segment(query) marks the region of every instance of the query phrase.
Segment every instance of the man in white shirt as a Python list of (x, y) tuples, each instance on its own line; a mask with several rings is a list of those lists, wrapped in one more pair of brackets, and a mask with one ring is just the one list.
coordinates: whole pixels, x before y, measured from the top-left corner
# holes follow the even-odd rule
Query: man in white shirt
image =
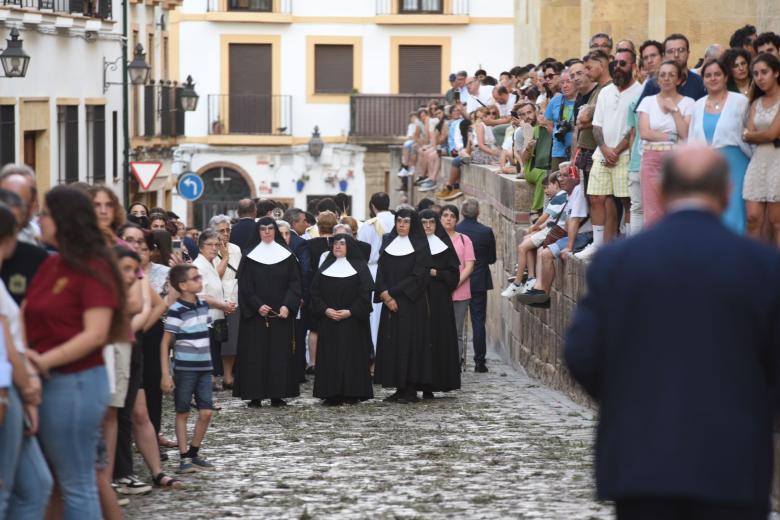
[[(374, 217), (365, 221), (359, 229), (357, 236), (357, 240), (371, 244), (371, 253), (367, 263), (372, 276), (376, 280), (378, 265), (379, 254), (384, 234), (388, 233), (393, 229), (395, 221), (394, 216), (389, 210), (390, 200), (386, 192), (377, 192), (370, 197), (370, 209)], [(370, 318), (372, 338), (375, 349), (377, 340), (379, 321), (383, 303), (373, 305), (373, 311)]]
[(479, 108), (488, 106), (494, 104), (494, 100), (492, 95), (493, 87), (488, 85), (482, 85), (478, 79), (474, 77), (469, 77), (467, 80), (466, 85), (469, 96), (468, 100), (466, 102), (467, 113), (470, 114)]
[[(613, 82), (602, 89), (597, 100), (592, 124), (594, 138), (598, 147), (593, 154), (593, 165), (587, 185), (587, 195), (589, 196), (594, 238), (593, 243), (576, 256), (582, 259), (589, 259), (602, 244), (614, 238), (618, 233), (617, 203), (622, 204), (624, 216), (628, 222), (630, 207), (630, 199), (628, 171), (629, 162), (630, 136), (627, 119), (630, 106), (641, 93), (643, 87), (634, 80), (636, 64), (636, 54), (628, 49), (622, 49), (617, 52), (612, 73)], [(616, 199), (614, 205), (611, 196)]]

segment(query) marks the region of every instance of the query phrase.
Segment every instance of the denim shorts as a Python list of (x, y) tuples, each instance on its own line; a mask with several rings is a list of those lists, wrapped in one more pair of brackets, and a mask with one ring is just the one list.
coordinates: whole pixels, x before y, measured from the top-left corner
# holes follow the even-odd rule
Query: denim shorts
[(175, 409), (177, 413), (185, 413), (189, 412), (192, 398), (194, 395), (198, 409), (202, 410), (207, 409), (213, 409), (212, 382), (212, 371), (196, 371), (174, 370), (173, 378), (175, 387), (174, 391)]
[[(592, 232), (578, 233), (575, 238), (575, 243), (572, 252), (577, 253), (586, 247), (592, 240)], [(549, 245), (548, 248), (552, 253), (555, 258), (559, 258), (561, 250), (565, 249), (568, 244), (568, 237), (564, 237), (554, 243)]]

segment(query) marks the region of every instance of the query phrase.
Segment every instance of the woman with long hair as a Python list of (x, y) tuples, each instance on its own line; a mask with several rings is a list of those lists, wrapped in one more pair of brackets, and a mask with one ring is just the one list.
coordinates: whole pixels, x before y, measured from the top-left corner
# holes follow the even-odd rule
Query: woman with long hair
[[(727, 73), (727, 87), (728, 91), (742, 94), (746, 96), (750, 94), (751, 80), (751, 75), (750, 68), (751, 56), (744, 48), (733, 48), (725, 50), (720, 59)], [(703, 75), (703, 69), (700, 70)]]
[(780, 174), (777, 169), (780, 162), (780, 149), (778, 145), (780, 137), (780, 60), (775, 56), (765, 53), (755, 58), (751, 66), (753, 81), (750, 110), (743, 136), (745, 142), (757, 145), (746, 172), (743, 194), (746, 201), (747, 213), (747, 231), (749, 236), (761, 238), (765, 213), (768, 217), (774, 243), (780, 247)]
[(42, 264), (29, 288), (23, 313), (30, 350), (27, 355), (45, 378), (40, 413), (39, 439), (59, 485), (64, 501), (64, 518), (102, 519), (95, 475), (95, 456), (97, 452), (99, 427), (106, 413), (110, 397), (109, 383), (101, 349), (108, 343), (126, 338), (128, 333), (125, 317), (125, 290), (113, 253), (107, 245), (90, 198), (75, 187), (57, 186), (46, 194), (39, 221), (44, 242), (58, 250), (59, 254), (50, 257)]
[(732, 187), (729, 204), (723, 215), (723, 222), (736, 233), (744, 234), (746, 225), (746, 213), (744, 200), (742, 194), (745, 175), (753, 149), (742, 139), (749, 103), (749, 99), (740, 93), (730, 92), (727, 88), (729, 70), (723, 62), (715, 59), (706, 61), (700, 70), (708, 95), (698, 100), (695, 105), (689, 129), (688, 142), (706, 144), (712, 146), (728, 160)]
[(664, 158), (680, 143), (686, 140), (691, 116), (696, 101), (678, 93), (677, 88), (682, 82), (683, 69), (674, 59), (662, 62), (656, 79), (661, 90), (657, 95), (645, 97), (636, 109), (639, 116), (639, 130), (644, 146), (640, 169), (640, 175), (642, 190), (642, 205), (645, 217), (644, 226), (650, 226), (659, 220), (664, 215), (661, 200), (661, 171)]
[(471, 162), (475, 164), (489, 164), (493, 165), (498, 164), (501, 149), (496, 146), (495, 137), (491, 128), (486, 125), (484, 121), (495, 119), (498, 115), (498, 108), (490, 106), (487, 107), (482, 107), (473, 112), (472, 117), (473, 124), (472, 131), (472, 141), (474, 144), (471, 158)]

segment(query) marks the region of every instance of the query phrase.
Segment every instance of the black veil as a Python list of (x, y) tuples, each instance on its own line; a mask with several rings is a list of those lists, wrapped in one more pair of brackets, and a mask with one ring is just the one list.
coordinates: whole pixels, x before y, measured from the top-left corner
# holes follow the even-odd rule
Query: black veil
[[(414, 209), (406, 208), (401, 208), (395, 212), (394, 219), (394, 223), (399, 217), (404, 218), (406, 217), (411, 218), (409, 237), (411, 243), (415, 251), (426, 250), (430, 253), (428, 242), (420, 221), (419, 215)], [(393, 228), (389, 233), (386, 233), (383, 237), (382, 245), (380, 249), (380, 254), (383, 254), (386, 248), (398, 235), (395, 222)]]
[(361, 290), (367, 290), (372, 291), (374, 287), (373, 279), (368, 268), (367, 261), (364, 257), (356, 240), (350, 234), (339, 234), (331, 237), (330, 250), (328, 254), (317, 272), (316, 276), (318, 276), (334, 263), (337, 259), (333, 253), (333, 243), (338, 240), (345, 240), (347, 249), (346, 259), (355, 270), (360, 278), (361, 282)]
[(260, 226), (264, 226), (273, 225), (275, 232), (274, 241), (289, 251), (290, 249), (284, 240), (276, 223), (276, 220), (271, 217), (266, 216), (259, 219), (256, 223), (254, 233), (247, 242), (242, 253), (243, 255), (247, 255), (259, 245), (261, 241), (260, 236)]

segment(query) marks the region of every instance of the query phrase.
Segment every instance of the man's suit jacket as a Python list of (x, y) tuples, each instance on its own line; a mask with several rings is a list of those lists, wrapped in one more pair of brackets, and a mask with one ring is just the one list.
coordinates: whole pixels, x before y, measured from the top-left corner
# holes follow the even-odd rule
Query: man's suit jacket
[(470, 238), (473, 244), (476, 259), (474, 269), (470, 278), (471, 292), (480, 292), (493, 289), (492, 277), (489, 266), (496, 262), (496, 245), (494, 233), (491, 228), (476, 221), (476, 219), (464, 218), (461, 222), (456, 225), (456, 231), (466, 235)]
[(290, 233), (290, 243), (289, 245), (291, 250), (298, 261), (301, 273), (301, 278), (304, 297), (304, 300), (308, 300), (309, 289), (313, 275), (311, 271), (311, 262), (309, 254), (308, 241), (300, 237), (291, 230)]
[(780, 255), (773, 249), (729, 232), (715, 215), (697, 210), (683, 210), (671, 214), (640, 236), (605, 247), (595, 257), (587, 274), (588, 292), (577, 308), (566, 337), (565, 360), (573, 376), (600, 404), (596, 451), (596, 475), (599, 498), (677, 497), (767, 506), (772, 469), (772, 417), (777, 408), (777, 384), (780, 371)]
[(255, 220), (252, 218), (241, 218), (231, 229), (230, 237), (229, 241), (238, 246), (243, 250), (253, 233), (255, 233)]

